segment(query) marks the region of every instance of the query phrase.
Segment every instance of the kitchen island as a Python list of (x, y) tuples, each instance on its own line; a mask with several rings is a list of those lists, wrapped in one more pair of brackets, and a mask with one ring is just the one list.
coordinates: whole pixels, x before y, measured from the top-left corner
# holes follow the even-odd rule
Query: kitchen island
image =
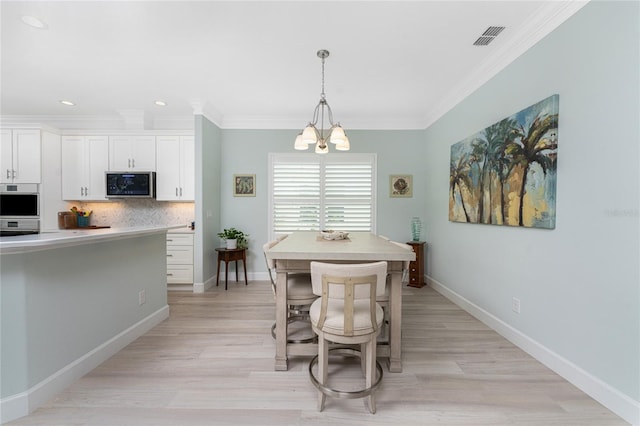
[(78, 229), (24, 236), (0, 238), (0, 371), (2, 378), (0, 385), (0, 419), (2, 423), (26, 415), (169, 316), (166, 282), (166, 233), (170, 226), (96, 229), (88, 230)]

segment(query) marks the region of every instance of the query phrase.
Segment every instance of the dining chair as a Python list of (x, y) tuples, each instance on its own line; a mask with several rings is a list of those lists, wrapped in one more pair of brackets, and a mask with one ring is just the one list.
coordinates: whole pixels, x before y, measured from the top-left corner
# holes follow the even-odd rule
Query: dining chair
[[(309, 312), (313, 331), (318, 335), (318, 354), (309, 363), (309, 373), (312, 383), (318, 390), (318, 410), (323, 411), (325, 403), (326, 396), (349, 399), (367, 397), (369, 412), (376, 413), (375, 391), (381, 382), (383, 374), (382, 369), (376, 358), (376, 341), (383, 319), (382, 307), (376, 301), (377, 295), (383, 293), (387, 274), (387, 262), (380, 262), (357, 264), (333, 264), (313, 261), (311, 265), (311, 277), (313, 292), (321, 297), (312, 303)], [(328, 364), (329, 352), (351, 356), (359, 356), (365, 373), (365, 388), (353, 391), (339, 390), (328, 386)], [(345, 345), (359, 345), (359, 350), (341, 347), (329, 350), (329, 342)], [(317, 363), (317, 375), (312, 371)]]
[[(298, 321), (309, 322), (309, 306), (317, 297), (312, 290), (310, 275), (309, 273), (289, 273), (287, 276), (287, 302), (288, 310), (287, 323), (291, 324)], [(267, 256), (267, 251), (284, 239), (286, 235), (285, 236), (269, 242), (263, 245), (263, 250), (273, 293), (276, 294), (276, 280), (273, 275), (275, 268), (275, 262)], [(317, 337), (309, 329), (309, 337), (287, 339), (287, 343), (310, 343), (315, 341)], [(275, 321), (271, 328), (271, 334), (274, 339), (276, 336), (276, 325)]]

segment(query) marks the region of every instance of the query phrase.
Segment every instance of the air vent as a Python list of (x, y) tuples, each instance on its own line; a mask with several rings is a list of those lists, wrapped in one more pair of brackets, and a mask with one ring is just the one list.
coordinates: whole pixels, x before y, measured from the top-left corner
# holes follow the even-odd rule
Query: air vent
[(485, 31), (473, 44), (477, 46), (486, 46), (506, 28), (504, 27), (494, 26), (490, 26)]

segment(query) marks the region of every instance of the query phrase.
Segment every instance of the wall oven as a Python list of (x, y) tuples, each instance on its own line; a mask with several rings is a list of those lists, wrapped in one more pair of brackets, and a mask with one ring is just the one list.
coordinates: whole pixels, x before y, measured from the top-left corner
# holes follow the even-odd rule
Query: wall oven
[(0, 187), (0, 236), (9, 236), (39, 233), (40, 227), (40, 213), (39, 184), (2, 184)]

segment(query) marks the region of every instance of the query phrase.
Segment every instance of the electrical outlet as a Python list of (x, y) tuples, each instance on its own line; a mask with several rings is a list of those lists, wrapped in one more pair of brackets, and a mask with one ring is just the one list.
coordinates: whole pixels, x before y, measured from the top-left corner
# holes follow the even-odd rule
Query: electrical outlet
[(141, 290), (139, 293), (139, 305), (143, 305), (146, 301), (146, 297), (145, 290)]
[(520, 304), (520, 299), (513, 297), (512, 302), (512, 311), (518, 314), (520, 314), (520, 308), (521, 302)]

